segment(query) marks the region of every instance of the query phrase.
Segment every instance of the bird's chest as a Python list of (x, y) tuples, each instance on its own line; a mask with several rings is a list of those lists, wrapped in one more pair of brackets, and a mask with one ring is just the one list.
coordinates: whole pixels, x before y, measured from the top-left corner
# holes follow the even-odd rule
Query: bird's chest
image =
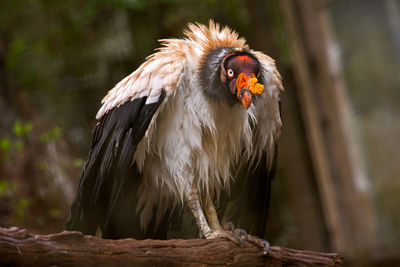
[(165, 150), (166, 154), (174, 155), (172, 170), (181, 169), (174, 167), (178, 165), (185, 169), (183, 173), (192, 172), (188, 175), (193, 175), (193, 179), (199, 182), (201, 186), (208, 187), (212, 184), (221, 182), (226, 183), (230, 176), (230, 166), (237, 158), (241, 150), (243, 143), (243, 139), (250, 128), (248, 124), (246, 111), (240, 105), (234, 106), (229, 106), (223, 103), (209, 102), (207, 98), (193, 96), (182, 99), (177, 99), (177, 106), (181, 107), (180, 111), (174, 113), (168, 112), (170, 118), (166, 118), (163, 122), (167, 125), (161, 127), (170, 127), (171, 136), (166, 138), (161, 150)]
[(152, 131), (139, 145), (135, 160), (141, 170), (144, 179), (141, 187), (145, 192), (158, 192), (147, 196), (159, 202), (172, 196), (176, 201), (183, 200), (193, 184), (201, 191), (217, 191), (221, 189), (221, 185), (228, 186), (231, 178), (230, 167), (237, 159), (242, 150), (243, 142), (250, 128), (247, 119), (247, 113), (241, 107), (235, 108), (214, 106), (201, 97), (196, 98), (188, 97), (177, 97), (166, 103), (159, 115)]

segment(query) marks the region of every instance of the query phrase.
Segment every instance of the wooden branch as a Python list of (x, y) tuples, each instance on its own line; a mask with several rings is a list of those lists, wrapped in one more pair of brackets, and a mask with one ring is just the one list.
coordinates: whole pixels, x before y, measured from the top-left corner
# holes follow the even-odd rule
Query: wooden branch
[(124, 239), (116, 240), (100, 239), (93, 236), (84, 235), (79, 232), (65, 232), (47, 235), (39, 235), (31, 234), (26, 229), (13, 228), (0, 228), (0, 266), (7, 266), (119, 266), (208, 266), (212, 265), (223, 266), (305, 266), (342, 266), (342, 258), (336, 253), (321, 253), (297, 250), (280, 247), (272, 246), (268, 255), (261, 255), (259, 248), (246, 242), (244, 247), (239, 247), (230, 241), (220, 239), (212, 240), (197, 239), (183, 240), (179, 239), (167, 240), (146, 240)]

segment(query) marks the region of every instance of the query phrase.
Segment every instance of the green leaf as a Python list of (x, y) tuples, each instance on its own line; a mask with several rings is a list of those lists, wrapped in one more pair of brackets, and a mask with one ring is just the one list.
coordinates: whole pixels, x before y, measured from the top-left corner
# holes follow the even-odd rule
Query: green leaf
[(0, 150), (7, 152), (11, 151), (10, 150), (11, 144), (11, 140), (7, 138), (2, 138), (0, 141)]
[(20, 120), (16, 120), (13, 126), (13, 130), (14, 134), (18, 136), (22, 136), (23, 132), (23, 126)]
[(16, 120), (13, 126), (13, 131), (16, 136), (20, 137), (27, 134), (28, 133), (33, 129), (33, 125), (31, 122), (23, 123), (20, 120)]
[(60, 127), (56, 126), (53, 127), (53, 128), (48, 131), (41, 134), (40, 137), (41, 142), (46, 143), (50, 141), (57, 140), (62, 134), (62, 130)]

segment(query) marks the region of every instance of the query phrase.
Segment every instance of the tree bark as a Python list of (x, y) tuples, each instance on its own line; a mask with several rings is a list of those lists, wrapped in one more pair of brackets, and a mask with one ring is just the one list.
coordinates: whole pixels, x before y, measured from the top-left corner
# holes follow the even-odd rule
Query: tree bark
[(0, 266), (134, 266), (233, 266), (337, 266), (342, 266), (342, 258), (336, 253), (322, 253), (290, 249), (276, 246), (271, 247), (268, 255), (262, 255), (259, 248), (247, 242), (241, 247), (236, 246), (233, 242), (221, 239), (210, 240), (200, 239), (183, 240), (179, 239), (163, 240), (138, 240), (132, 239), (108, 240), (86, 235), (79, 232), (65, 231), (57, 234), (43, 235), (30, 234), (27, 230), (13, 227), (0, 229)]
[(331, 248), (351, 258), (359, 258), (365, 255), (372, 255), (375, 251), (372, 245), (376, 243), (377, 235), (376, 216), (369, 190), (368, 181), (359, 146), (354, 135), (357, 129), (356, 123), (352, 121), (352, 111), (347, 93), (334, 38), (328, 8), (318, 0), (284, 0), (280, 2), (286, 24), (295, 73), (299, 87), (298, 94), (310, 153), (315, 173), (316, 183), (318, 187), (328, 232)]

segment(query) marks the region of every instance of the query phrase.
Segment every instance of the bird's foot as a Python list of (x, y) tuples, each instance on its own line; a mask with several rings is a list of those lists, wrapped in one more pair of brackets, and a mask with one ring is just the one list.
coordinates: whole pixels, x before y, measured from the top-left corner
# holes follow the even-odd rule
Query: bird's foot
[(250, 235), (244, 230), (239, 228), (235, 228), (234, 224), (232, 222), (228, 222), (224, 225), (223, 230), (233, 233), (235, 236), (239, 236), (243, 241), (243, 239), (257, 246), (262, 249), (262, 253), (263, 255), (267, 255), (269, 251), (270, 247), (270, 246), (269, 242), (263, 239)]
[(205, 234), (205, 238), (208, 239), (222, 238), (225, 239), (232, 241), (234, 243), (239, 246), (243, 246), (244, 243), (242, 238), (241, 237), (241, 236), (236, 233), (231, 231), (221, 230), (215, 230)]
[(249, 235), (248, 236), (247, 241), (257, 246), (262, 249), (262, 255), (267, 255), (270, 249), (270, 245), (269, 242), (261, 238), (255, 236)]

